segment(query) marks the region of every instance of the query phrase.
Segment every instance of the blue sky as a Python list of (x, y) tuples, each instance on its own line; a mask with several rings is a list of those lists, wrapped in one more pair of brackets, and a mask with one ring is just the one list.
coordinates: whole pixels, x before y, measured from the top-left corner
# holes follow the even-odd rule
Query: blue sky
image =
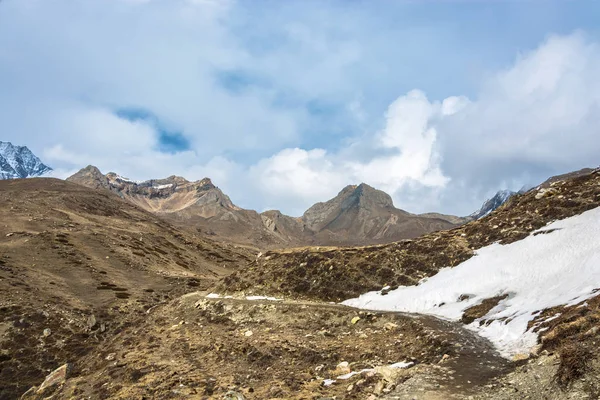
[(139, 180), (179, 174), (191, 180), (208, 176), (241, 206), (260, 210), (275, 208), (297, 216), (312, 203), (333, 197), (344, 185), (365, 182), (391, 193), (397, 206), (414, 212), (437, 211), (466, 215), (500, 188), (515, 189), (538, 182), (550, 175), (598, 163), (599, 76), (599, 1), (478, 1), (474, 0), (376, 1), (92, 0), (86, 2), (23, 0), (0, 1), (0, 119), (3, 123), (2, 139), (29, 146), (63, 177), (89, 164)]

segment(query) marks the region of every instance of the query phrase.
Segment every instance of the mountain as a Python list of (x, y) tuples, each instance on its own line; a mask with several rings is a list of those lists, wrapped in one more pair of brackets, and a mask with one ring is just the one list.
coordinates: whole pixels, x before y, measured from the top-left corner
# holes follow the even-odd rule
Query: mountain
[(15, 179), (41, 176), (53, 170), (41, 162), (41, 160), (37, 157), (25, 146), (16, 146), (9, 142), (4, 142), (0, 141), (0, 179)]
[(497, 209), (509, 200), (513, 196), (518, 193), (508, 190), (501, 190), (496, 193), (492, 198), (485, 201), (481, 208), (477, 211), (471, 214), (470, 217), (474, 219), (479, 219), (484, 217), (488, 215)]
[(327, 202), (315, 204), (304, 213), (302, 220), (306, 228), (315, 233), (316, 242), (322, 244), (362, 244), (387, 242), (416, 237), (429, 232), (455, 227), (456, 225), (442, 218), (416, 215), (394, 207), (392, 199), (389, 195), (366, 184), (346, 186), (337, 196)]
[(96, 189), (109, 190), (124, 199), (177, 225), (200, 232), (206, 235), (235, 242), (255, 245), (260, 247), (279, 246), (289, 243), (297, 244), (293, 238), (280, 233), (278, 229), (268, 223), (268, 218), (252, 210), (246, 210), (237, 206), (208, 178), (191, 182), (179, 176), (136, 182), (112, 172), (103, 175), (96, 167), (89, 165), (66, 180)]
[(193, 182), (174, 176), (163, 179), (136, 182), (112, 172), (104, 175), (95, 166), (88, 166), (66, 180), (92, 188), (108, 190), (146, 210), (162, 216), (176, 225), (194, 229), (225, 240), (254, 245), (262, 248), (310, 245), (357, 245), (387, 242), (415, 237), (428, 232), (455, 227), (465, 220), (457, 217), (434, 214), (417, 215), (395, 208), (389, 195), (366, 184), (347, 186), (335, 198), (323, 203), (318, 203), (311, 207), (299, 218), (287, 216), (276, 210), (259, 213), (238, 207), (217, 187), (207, 178)]

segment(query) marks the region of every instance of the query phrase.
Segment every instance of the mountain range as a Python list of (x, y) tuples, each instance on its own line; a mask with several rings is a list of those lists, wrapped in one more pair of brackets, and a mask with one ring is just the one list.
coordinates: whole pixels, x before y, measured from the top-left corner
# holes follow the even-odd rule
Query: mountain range
[(111, 172), (104, 175), (98, 168), (89, 165), (66, 180), (96, 189), (108, 190), (144, 209), (159, 215), (177, 225), (192, 228), (205, 234), (260, 247), (318, 245), (360, 245), (386, 242), (416, 237), (429, 232), (455, 227), (471, 219), (439, 214), (414, 214), (395, 208), (389, 195), (366, 184), (346, 186), (338, 195), (329, 201), (313, 205), (300, 217), (286, 216), (276, 209), (260, 213), (238, 207), (208, 178), (193, 182), (177, 176), (140, 182), (136, 182)]
[(0, 141), (0, 179), (12, 179), (34, 177), (39, 177), (53, 170), (46, 165), (25, 146), (16, 146), (9, 142)]
[[(367, 245), (413, 238), (429, 232), (453, 228), (486, 215), (502, 205), (516, 193), (508, 191), (500, 191), (483, 205), (481, 209), (469, 216), (463, 217), (435, 213), (415, 214), (396, 208), (389, 195), (364, 183), (346, 186), (332, 199), (314, 204), (300, 217), (288, 216), (275, 209), (260, 213), (239, 207), (208, 178), (197, 181), (189, 181), (182, 177), (176, 176), (139, 182), (133, 181), (113, 172), (104, 174), (97, 168), (90, 165), (66, 179), (91, 188), (110, 191), (133, 204), (162, 217), (177, 225), (218, 239), (265, 248), (316, 245)], [(53, 169), (46, 165), (25, 146), (16, 146), (8, 142), (0, 142), (0, 179), (12, 179), (42, 176)]]

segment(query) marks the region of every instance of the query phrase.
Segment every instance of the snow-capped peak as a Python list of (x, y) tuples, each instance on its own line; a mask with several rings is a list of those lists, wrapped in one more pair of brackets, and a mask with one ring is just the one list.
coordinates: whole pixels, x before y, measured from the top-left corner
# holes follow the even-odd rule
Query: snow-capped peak
[(502, 190), (497, 192), (494, 196), (486, 201), (479, 210), (470, 215), (473, 219), (479, 219), (485, 217), (508, 201), (509, 199), (517, 193), (509, 190)]
[(25, 146), (16, 146), (9, 142), (4, 142), (0, 141), (0, 179), (12, 179), (42, 176), (53, 169), (42, 163), (40, 159), (36, 156)]

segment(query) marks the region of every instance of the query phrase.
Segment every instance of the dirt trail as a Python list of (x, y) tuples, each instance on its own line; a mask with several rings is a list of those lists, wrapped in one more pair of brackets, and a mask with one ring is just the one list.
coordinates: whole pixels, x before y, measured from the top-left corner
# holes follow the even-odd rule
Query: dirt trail
[[(452, 383), (453, 393), (458, 386), (468, 391), (469, 387), (485, 385), (491, 380), (507, 373), (514, 368), (514, 363), (500, 355), (489, 340), (468, 329), (461, 323), (416, 313), (390, 312), (365, 309), (360, 309), (339, 304), (288, 300), (280, 300), (277, 304), (309, 307), (309, 309), (320, 309), (339, 310), (345, 312), (367, 312), (413, 319), (419, 322), (425, 329), (425, 333), (443, 342), (452, 343), (454, 356), (444, 361), (444, 366), (452, 371), (453, 378)], [(232, 299), (218, 299), (226, 302), (257, 305), (257, 304), (272, 305), (274, 301), (262, 300)], [(197, 298), (198, 293), (192, 293), (186, 296)]]
[[(476, 389), (489, 383), (494, 379), (505, 375), (514, 369), (515, 364), (500, 355), (489, 340), (464, 327), (461, 323), (421, 314), (397, 312), (386, 312), (349, 307), (341, 304), (322, 303), (302, 301), (278, 301), (279, 304), (301, 305), (314, 309), (323, 309), (338, 310), (346, 312), (368, 312), (413, 319), (419, 322), (425, 329), (426, 334), (443, 342), (448, 342), (452, 344), (451, 356), (441, 362), (446, 371), (442, 373), (436, 370), (432, 376), (427, 376), (427, 384), (419, 383), (419, 389), (413, 392), (410, 387), (402, 393), (401, 386), (398, 395), (390, 394), (386, 399), (400, 399), (407, 395), (410, 399), (417, 395), (422, 399), (446, 399), (451, 397), (460, 398), (476, 393)], [(272, 304), (273, 301), (236, 299), (221, 299), (228, 302), (251, 304)], [(423, 387), (429, 386), (435, 388), (433, 392), (422, 391)]]

